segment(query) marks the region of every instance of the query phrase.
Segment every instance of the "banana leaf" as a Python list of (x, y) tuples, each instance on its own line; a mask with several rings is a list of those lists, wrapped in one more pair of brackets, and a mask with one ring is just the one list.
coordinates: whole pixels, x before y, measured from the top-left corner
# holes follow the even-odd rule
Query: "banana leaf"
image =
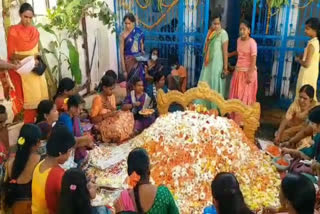
[(79, 58), (79, 53), (75, 46), (73, 45), (71, 41), (67, 40), (67, 44), (69, 51), (69, 61), (71, 73), (75, 80), (77, 84), (81, 84), (82, 80), (82, 76), (80, 67)]

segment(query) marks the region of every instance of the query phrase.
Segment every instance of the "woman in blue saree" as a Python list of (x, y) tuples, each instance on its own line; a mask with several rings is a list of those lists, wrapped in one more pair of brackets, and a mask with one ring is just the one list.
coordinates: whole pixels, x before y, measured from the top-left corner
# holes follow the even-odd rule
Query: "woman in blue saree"
[(141, 29), (135, 26), (136, 19), (133, 14), (130, 13), (125, 15), (123, 21), (125, 25), (125, 29), (121, 36), (120, 45), (120, 50), (122, 66), (122, 69), (127, 80), (127, 92), (130, 92), (133, 88), (132, 81), (135, 77), (139, 77), (143, 82), (146, 87), (145, 72), (145, 68), (144, 64), (137, 61), (136, 57), (144, 54), (144, 40), (145, 36)]

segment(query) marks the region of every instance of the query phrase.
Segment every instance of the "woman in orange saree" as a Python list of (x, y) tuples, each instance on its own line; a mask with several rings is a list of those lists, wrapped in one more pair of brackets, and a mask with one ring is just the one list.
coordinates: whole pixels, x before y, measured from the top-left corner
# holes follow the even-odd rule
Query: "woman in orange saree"
[[(20, 113), (24, 108), (24, 123), (34, 123), (36, 116), (36, 109), (41, 100), (48, 99), (48, 92), (47, 83), (44, 75), (39, 75), (31, 71), (26, 73), (20, 74), (15, 70), (9, 70), (9, 75), (14, 86), (16, 94), (17, 99), (14, 103), (15, 114)], [(10, 61), (14, 61), (21, 60), (27, 57), (32, 56), (38, 57), (39, 53), (39, 33), (37, 29), (32, 25), (32, 20), (34, 13), (32, 6), (27, 3), (21, 5), (19, 12), (22, 21), (18, 24), (10, 27), (7, 40), (8, 46), (8, 57)], [(37, 65), (38, 61), (35, 60)]]

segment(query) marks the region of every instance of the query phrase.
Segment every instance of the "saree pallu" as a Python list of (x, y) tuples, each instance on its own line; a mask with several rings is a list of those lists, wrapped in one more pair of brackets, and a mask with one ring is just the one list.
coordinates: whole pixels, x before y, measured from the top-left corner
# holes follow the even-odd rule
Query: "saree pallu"
[(144, 64), (139, 62), (136, 60), (136, 56), (138, 56), (142, 54), (143, 50), (142, 43), (144, 42), (145, 36), (143, 32), (140, 28), (136, 27), (135, 27), (124, 40), (124, 50), (125, 62), (126, 70), (128, 74), (127, 87), (127, 92), (130, 92), (132, 89), (132, 81), (135, 77), (139, 77), (144, 82), (144, 86), (146, 86), (145, 73), (145, 69)]
[(143, 63), (137, 61), (135, 57), (133, 56), (126, 56), (125, 58), (125, 62), (127, 73), (128, 71), (127, 86), (127, 92), (129, 92), (133, 90), (133, 80), (137, 77), (141, 80), (143, 81), (145, 89), (147, 85), (147, 82), (145, 78), (145, 68)]
[[(112, 116), (107, 117), (102, 121), (96, 124), (95, 126), (100, 133), (102, 138), (102, 141), (107, 143), (113, 141), (122, 142), (130, 138), (133, 133), (134, 125), (134, 118), (132, 113), (130, 112), (118, 111)], [(112, 106), (112, 108), (116, 109), (116, 100), (114, 95), (110, 96), (106, 98), (101, 95), (97, 95), (93, 100), (91, 115), (91, 118), (111, 112), (108, 106)]]
[[(48, 99), (48, 90), (45, 75), (40, 76), (36, 74), (31, 71), (26, 74), (21, 74), (21, 75), (14, 70), (9, 71), (10, 78), (14, 86), (17, 98), (17, 102), (14, 103), (15, 105), (16, 114), (22, 111), (22, 109), (28, 110), (25, 113), (25, 122), (29, 122), (34, 123), (30, 120), (35, 116), (35, 110), (41, 100)], [(28, 27), (25, 27), (21, 25), (16, 25), (9, 28), (8, 39), (8, 58), (11, 59), (13, 58), (15, 54), (27, 57), (30, 56), (35, 56), (39, 54), (38, 41), (39, 43), (39, 33), (36, 28), (32, 26)]]
[(122, 142), (130, 138), (130, 137), (133, 133), (134, 125), (134, 118), (132, 113), (128, 111), (118, 111), (115, 116), (111, 116), (105, 119), (99, 124), (98, 123), (98, 128), (100, 131), (102, 138), (103, 142), (108, 142), (106, 143), (113, 141), (121, 143)]

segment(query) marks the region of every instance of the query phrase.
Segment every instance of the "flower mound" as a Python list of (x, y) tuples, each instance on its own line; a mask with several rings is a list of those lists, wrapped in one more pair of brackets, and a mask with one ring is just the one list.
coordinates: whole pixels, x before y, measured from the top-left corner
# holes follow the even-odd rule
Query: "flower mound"
[(151, 173), (152, 178), (158, 186), (162, 184), (167, 186), (171, 189), (180, 209), (181, 213), (202, 213), (204, 207), (211, 204), (212, 200), (210, 185), (215, 175), (220, 172), (233, 172), (238, 179), (247, 204), (253, 210), (258, 210), (264, 207), (271, 206), (279, 206), (278, 198), (280, 182), (280, 178), (269, 157), (257, 149), (245, 136), (241, 129), (232, 121), (225, 118), (199, 114), (193, 111), (187, 111), (185, 112), (177, 112), (160, 117), (151, 127), (144, 131), (140, 137), (143, 139), (142, 147), (146, 148), (150, 156), (152, 168)]

